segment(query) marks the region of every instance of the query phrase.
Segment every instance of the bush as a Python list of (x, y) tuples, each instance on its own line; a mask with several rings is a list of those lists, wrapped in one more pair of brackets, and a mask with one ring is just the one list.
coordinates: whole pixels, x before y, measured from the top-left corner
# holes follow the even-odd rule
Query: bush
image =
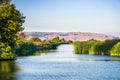
[(93, 45), (92, 46), (89, 50), (89, 54), (101, 54), (102, 52), (102, 48), (101, 47), (103, 43), (104, 42), (97, 42)]
[(14, 52), (9, 45), (4, 43), (0, 43), (0, 57), (1, 61), (3, 59), (16, 59), (16, 54), (15, 56)]
[[(80, 42), (74, 42), (73, 45), (75, 49), (75, 53), (78, 54), (91, 54), (95, 55), (93, 54), (107, 55), (118, 55), (119, 57), (119, 51), (120, 53), (119, 48), (120, 50), (119, 45), (119, 44), (114, 48), (112, 48), (116, 43), (120, 42), (120, 40), (118, 39), (112, 39), (114, 40), (110, 40), (100, 41), (92, 40)], [(112, 49), (112, 51), (110, 50)]]
[(120, 56), (120, 42), (117, 43), (117, 44), (113, 46), (110, 52), (110, 56)]
[(105, 40), (101, 46), (99, 47), (102, 49), (102, 53), (106, 55), (110, 55), (110, 51), (114, 45), (120, 41), (119, 39), (115, 39), (111, 40)]
[(72, 43), (75, 49), (75, 54), (89, 54), (90, 51), (89, 51), (93, 45), (97, 42), (99, 41), (94, 40), (90, 40), (88, 41), (80, 42), (76, 42)]
[(37, 52), (37, 47), (38, 49), (37, 45), (33, 44), (35, 43), (29, 42), (22, 42), (16, 50), (15, 53), (19, 56), (26, 56), (33, 55), (36, 50)]
[(17, 56), (15, 54), (11, 53), (2, 53), (0, 57), (2, 59), (16, 59)]

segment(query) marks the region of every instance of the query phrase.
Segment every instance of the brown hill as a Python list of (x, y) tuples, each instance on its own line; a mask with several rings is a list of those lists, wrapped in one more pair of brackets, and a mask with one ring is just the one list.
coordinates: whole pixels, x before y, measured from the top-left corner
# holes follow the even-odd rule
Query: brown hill
[(112, 39), (120, 38), (113, 35), (102, 34), (96, 33), (82, 32), (25, 32), (27, 39), (31, 37), (31, 36), (35, 36), (38, 37), (43, 40), (45, 39), (50, 40), (55, 37), (59, 36), (60, 39), (64, 39), (63, 38), (67, 41), (69, 40), (76, 41), (84, 41), (92, 39), (99, 40), (103, 41), (101, 40)]

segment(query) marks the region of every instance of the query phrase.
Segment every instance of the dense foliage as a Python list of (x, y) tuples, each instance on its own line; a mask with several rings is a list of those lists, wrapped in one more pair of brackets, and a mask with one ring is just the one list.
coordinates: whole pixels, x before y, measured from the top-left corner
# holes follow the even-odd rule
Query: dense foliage
[(0, 48), (0, 57), (1, 55), (0, 59), (8, 59), (15, 58), (14, 53), (14, 51), (16, 47), (16, 43), (18, 39), (16, 34), (24, 29), (21, 27), (23, 23), (25, 18), (15, 7), (16, 6), (10, 3), (11, 0), (0, 0), (0, 46), (3, 48)]
[[(64, 40), (59, 40), (59, 38), (57, 37), (52, 39), (54, 41), (55, 40), (55, 42), (53, 42), (50, 40), (43, 40), (43, 41), (37, 37), (32, 36), (30, 39), (26, 40), (20, 40), (18, 43), (19, 47), (17, 49), (16, 47), (16, 52), (15, 53), (19, 56), (24, 56), (35, 55), (33, 54), (37, 51), (42, 51), (47, 50), (56, 49), (58, 45), (60, 45), (63, 41)], [(56, 41), (59, 41), (59, 43), (57, 42)], [(57, 40), (55, 39), (57, 38)], [(19, 36), (20, 38), (20, 35)]]
[(18, 39), (21, 41), (24, 41), (26, 37), (25, 33), (24, 32), (20, 32), (18, 35)]
[(120, 56), (120, 42), (119, 42), (113, 46), (110, 52), (110, 55), (113, 56)]
[(15, 53), (14, 55), (11, 48), (8, 44), (2, 43), (0, 43), (0, 60), (3, 59), (15, 59), (16, 57)]
[(16, 52), (15, 53), (19, 56), (26, 56), (33, 55), (33, 54), (37, 49), (37, 45), (33, 44), (35, 43), (25, 41), (20, 43), (18, 48), (16, 48)]
[(116, 43), (119, 43), (120, 41), (119, 39), (112, 39), (114, 40), (110, 40), (100, 41), (92, 40), (81, 42), (74, 42), (73, 44), (75, 48), (75, 53), (78, 54), (96, 54), (107, 55), (111, 55), (116, 56), (113, 54), (117, 54), (115, 55), (120, 54), (120, 50), (119, 52), (120, 48), (120, 45)]
[(41, 38), (40, 40), (38, 37), (32, 36), (29, 40), (29, 41), (34, 42), (41, 42)]
[(60, 41), (59, 37), (56, 37), (52, 39), (51, 42), (54, 43), (60, 43)]
[(90, 41), (78, 42), (73, 42), (73, 44), (75, 48), (75, 53), (78, 54), (88, 54), (90, 49), (95, 43), (99, 42), (100, 41), (92, 40), (88, 40)]

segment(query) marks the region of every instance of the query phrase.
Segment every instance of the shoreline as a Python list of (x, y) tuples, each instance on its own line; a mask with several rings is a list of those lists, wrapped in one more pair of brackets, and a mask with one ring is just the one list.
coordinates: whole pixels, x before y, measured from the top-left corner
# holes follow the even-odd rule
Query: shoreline
[(0, 61), (13, 61), (17, 59), (15, 59), (0, 59)]

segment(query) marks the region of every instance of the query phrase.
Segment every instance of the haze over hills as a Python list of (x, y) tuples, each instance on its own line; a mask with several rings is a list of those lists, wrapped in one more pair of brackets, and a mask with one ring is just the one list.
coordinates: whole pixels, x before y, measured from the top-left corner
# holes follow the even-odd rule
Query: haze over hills
[(97, 33), (83, 32), (25, 32), (25, 34), (28, 40), (31, 36), (35, 36), (41, 39), (42, 40), (46, 40), (44, 39), (51, 40), (53, 38), (58, 36), (61, 40), (62, 39), (64, 38), (67, 42), (68, 40), (77, 41), (86, 41), (92, 39), (99, 40), (103, 41), (101, 40), (112, 39), (116, 39), (120, 38), (120, 34), (116, 34), (115, 36), (115, 34), (111, 34), (105, 33), (106, 34)]
[(113, 33), (105, 33), (106, 35), (111, 36), (117, 37), (120, 38), (120, 32), (115, 32)]

